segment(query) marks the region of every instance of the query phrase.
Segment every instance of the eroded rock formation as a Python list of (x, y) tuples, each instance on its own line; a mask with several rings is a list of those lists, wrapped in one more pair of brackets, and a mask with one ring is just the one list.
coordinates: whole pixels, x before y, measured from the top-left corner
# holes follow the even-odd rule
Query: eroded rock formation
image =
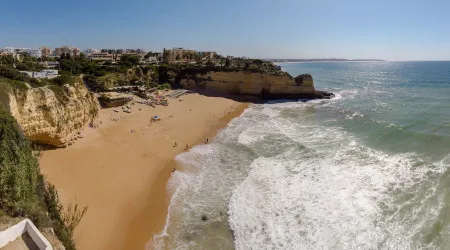
[(103, 93), (98, 99), (101, 105), (106, 108), (113, 107), (121, 106), (127, 103), (133, 99), (132, 96), (125, 94), (118, 93), (112, 92), (108, 92), (110, 93)]
[(25, 135), (34, 141), (59, 147), (64, 147), (81, 128), (95, 117), (99, 109), (99, 105), (97, 100), (80, 81), (70, 85), (67, 84), (61, 87), (53, 85), (25, 90), (21, 90), (20, 93), (16, 92), (7, 93), (7, 98), (2, 100), (2, 106), (5, 108), (14, 116), (21, 127)]
[(207, 74), (193, 78), (180, 80), (180, 84), (183, 88), (192, 89), (196, 88), (214, 91), (219, 93), (230, 94), (237, 94), (257, 96), (269, 99), (286, 98), (331, 98), (335, 95), (331, 93), (315, 90), (312, 76), (308, 74), (299, 75), (294, 79), (288, 75), (276, 75), (265, 73), (258, 73), (240, 71), (236, 72), (211, 72)]

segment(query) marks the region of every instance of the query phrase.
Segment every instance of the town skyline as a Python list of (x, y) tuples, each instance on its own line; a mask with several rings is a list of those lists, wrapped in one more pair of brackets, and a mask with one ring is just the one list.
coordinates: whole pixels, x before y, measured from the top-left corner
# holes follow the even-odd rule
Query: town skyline
[(438, 0), (432, 3), (401, 0), (395, 2), (384, 0), (367, 3), (354, 0), (347, 0), (338, 2), (330, 0), (312, 1), (270, 1), (266, 0), (258, 1), (198, 1), (190, 2), (177, 0), (168, 2), (135, 0), (124, 4), (121, 0), (61, 2), (56, 4), (52, 1), (6, 0), (1, 7), (6, 10), (20, 10), (20, 15), (15, 11), (6, 11), (2, 13), (0, 31), (0, 46), (35, 47), (46, 45), (52, 47), (70, 45), (82, 48), (140, 48), (152, 51), (160, 51), (164, 48), (180, 47), (208, 51), (216, 51), (220, 54), (256, 58), (379, 58), (392, 61), (403, 60), (450, 60), (450, 52), (448, 48), (450, 36), (445, 25), (450, 19), (446, 12), (450, 5), (447, 1)]

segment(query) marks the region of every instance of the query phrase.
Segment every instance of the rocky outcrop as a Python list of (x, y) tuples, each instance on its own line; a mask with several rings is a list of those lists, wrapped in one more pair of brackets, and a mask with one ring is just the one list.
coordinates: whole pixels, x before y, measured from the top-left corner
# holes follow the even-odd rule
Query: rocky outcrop
[(204, 75), (188, 79), (184, 79), (180, 80), (180, 84), (183, 88), (192, 89), (196, 88), (214, 91), (220, 93), (259, 96), (268, 99), (291, 98), (306, 98), (310, 99), (321, 98), (331, 98), (335, 95), (331, 93), (315, 90), (312, 76), (308, 74), (299, 75), (294, 79), (290, 76), (286, 74), (276, 75), (265, 73), (258, 73), (239, 71), (237, 72), (211, 72)]
[(122, 106), (132, 100), (133, 100), (132, 96), (125, 94), (118, 93), (112, 92), (108, 92), (110, 93), (103, 93), (98, 99), (102, 107), (108, 108), (113, 107)]
[(2, 100), (3, 105), (15, 118), (21, 127), (25, 135), (34, 141), (59, 147), (64, 147), (80, 129), (97, 115), (99, 107), (98, 101), (87, 89), (79, 79), (77, 82), (71, 85), (67, 84), (63, 86), (52, 85), (36, 88), (30, 88), (25, 90), (13, 91), (7, 94), (7, 98)]

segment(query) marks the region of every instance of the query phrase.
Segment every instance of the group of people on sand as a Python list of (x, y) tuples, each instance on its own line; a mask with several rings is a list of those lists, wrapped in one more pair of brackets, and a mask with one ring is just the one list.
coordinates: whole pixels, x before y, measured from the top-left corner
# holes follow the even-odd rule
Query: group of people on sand
[[(187, 143), (184, 149), (185, 151), (189, 149), (189, 145)], [(206, 145), (209, 141), (209, 139), (207, 138), (205, 138), (204, 142)], [(175, 140), (173, 147), (177, 147), (178, 145), (176, 141)]]
[[(189, 145), (187, 143), (184, 149), (186, 152), (189, 148)], [(204, 142), (206, 145), (209, 141), (209, 139), (207, 138), (205, 138)], [(175, 140), (173, 147), (177, 147), (177, 145), (178, 145), (176, 141)], [(176, 168), (173, 168), (172, 171), (172, 173), (176, 171)]]

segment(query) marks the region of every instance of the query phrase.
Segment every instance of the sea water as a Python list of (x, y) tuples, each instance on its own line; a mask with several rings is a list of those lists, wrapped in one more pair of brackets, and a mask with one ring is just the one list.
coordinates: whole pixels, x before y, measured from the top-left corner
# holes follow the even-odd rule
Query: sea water
[(450, 249), (450, 105), (450, 62), (318, 62), (281, 64), (282, 68), (293, 76), (303, 73), (312, 73), (317, 89), (330, 91), (336, 94), (335, 99), (307, 101), (301, 100), (291, 101), (283, 100), (251, 105), (241, 116), (235, 119), (209, 144), (194, 147), (191, 151), (178, 155), (176, 159), (185, 169), (175, 172), (169, 180), (168, 189), (172, 197), (166, 226), (161, 234), (154, 236), (154, 244), (161, 249)]

